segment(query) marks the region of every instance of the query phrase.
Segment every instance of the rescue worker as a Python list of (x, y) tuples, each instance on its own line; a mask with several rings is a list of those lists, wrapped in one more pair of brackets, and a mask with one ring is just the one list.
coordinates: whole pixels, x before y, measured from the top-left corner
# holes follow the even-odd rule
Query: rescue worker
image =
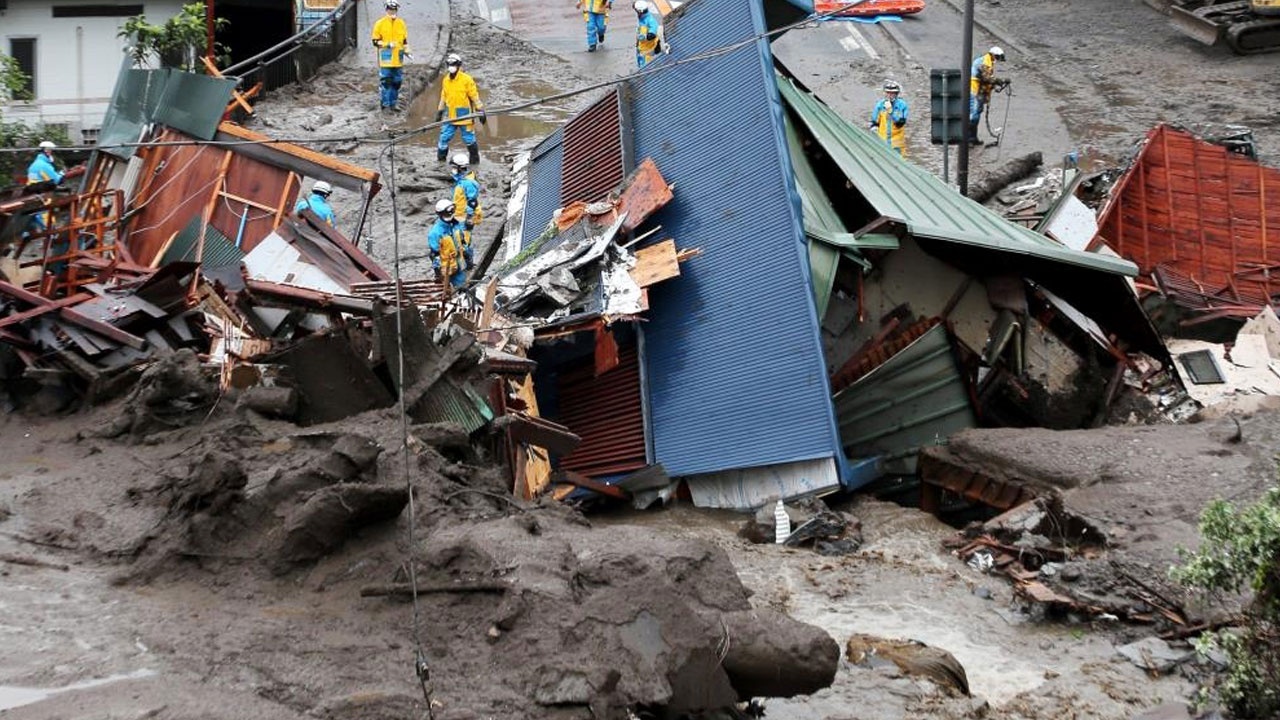
[(327, 201), (332, 192), (332, 187), (328, 182), (318, 181), (313, 184), (311, 192), (307, 197), (299, 200), (295, 207), (295, 213), (300, 215), (303, 210), (309, 209), (331, 227), (335, 226), (336, 218), (335, 214)]
[(467, 249), (464, 245), (461, 226), (456, 219), (456, 208), (454, 202), (445, 197), (437, 201), (435, 208), (437, 217), (428, 234), (428, 244), (433, 268), (437, 280), (442, 282), (446, 280), (455, 288), (460, 288), (465, 284), (466, 259)]
[(586, 27), (588, 52), (594, 52), (598, 44), (603, 44), (605, 37), (609, 12), (612, 6), (612, 0), (578, 0), (576, 6), (582, 10)]
[(998, 46), (993, 46), (985, 53), (974, 59), (971, 65), (970, 82), (970, 144), (982, 144), (978, 137), (978, 126), (983, 113), (989, 102), (993, 89), (1003, 89), (1009, 82), (1005, 79), (995, 78), (995, 61), (1004, 62), (1006, 58), (1003, 50)]
[(398, 0), (385, 0), (384, 6), (386, 14), (375, 22), (372, 29), (372, 44), (377, 48), (381, 94), (381, 110), (386, 111), (398, 111), (398, 96), (403, 80), (403, 64), (408, 52), (407, 27), (403, 19), (398, 16), (399, 4)]
[(636, 0), (633, 6), (637, 14), (638, 20), (636, 35), (636, 56), (638, 68), (643, 68), (655, 58), (662, 42), (662, 32), (661, 19), (648, 0)]
[(447, 117), (449, 121), (442, 125), (437, 147), (437, 158), (440, 163), (445, 161), (450, 143), (456, 131), (461, 130), (462, 139), (469, 152), (470, 165), (479, 165), (479, 149), (476, 141), (473, 116), (477, 117), (481, 124), (487, 124), (487, 119), (476, 83), (470, 75), (462, 71), (462, 59), (457, 53), (450, 53), (446, 59), (447, 75), (442, 79), (441, 94), (436, 117), (437, 123)]
[(885, 97), (878, 101), (871, 112), (869, 126), (887, 145), (901, 156), (905, 156), (906, 151), (905, 128), (908, 118), (908, 106), (906, 101), (900, 98), (901, 87), (899, 83), (891, 79), (885, 81), (883, 87)]
[(51, 141), (46, 140), (39, 143), (39, 151), (27, 169), (27, 184), (33, 184), (51, 181), (55, 184), (62, 184), (65, 175), (57, 171), (53, 161), (53, 151), (57, 145)]
[(473, 265), (472, 248), (472, 231), (482, 220), (482, 209), (480, 203), (480, 186), (474, 173), (469, 170), (468, 155), (460, 152), (453, 155), (450, 164), (451, 173), (455, 183), (453, 201), (455, 208), (455, 220), (463, 224), (464, 254), (468, 265)]

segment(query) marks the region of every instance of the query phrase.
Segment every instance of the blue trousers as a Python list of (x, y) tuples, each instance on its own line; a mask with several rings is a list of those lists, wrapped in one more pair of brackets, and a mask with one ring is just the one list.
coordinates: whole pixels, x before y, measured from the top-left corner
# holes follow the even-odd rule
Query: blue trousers
[(970, 124), (976, 126), (980, 120), (985, 106), (984, 102), (980, 95), (970, 95), (970, 101), (969, 116)]
[(379, 72), (381, 91), (381, 107), (386, 108), (396, 106), (399, 92), (403, 79), (403, 67), (381, 67)]
[(606, 30), (606, 15), (602, 13), (596, 13), (586, 12), (586, 24), (587, 44), (589, 48), (595, 48), (598, 42), (603, 42)]
[(465, 145), (469, 146), (476, 144), (476, 136), (474, 130), (474, 125), (459, 127), (449, 121), (442, 125), (437, 147), (441, 151), (447, 151), (449, 144), (453, 137), (456, 131), (460, 131), (462, 139)]

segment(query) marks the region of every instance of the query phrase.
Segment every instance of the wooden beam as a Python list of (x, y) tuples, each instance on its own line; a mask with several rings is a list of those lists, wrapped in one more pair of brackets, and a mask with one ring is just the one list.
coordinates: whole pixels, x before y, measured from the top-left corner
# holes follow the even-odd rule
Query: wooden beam
[(349, 176), (378, 185), (379, 173), (355, 165), (338, 160), (332, 157), (291, 143), (281, 142), (273, 142), (272, 138), (231, 123), (223, 122), (218, 126), (218, 131), (238, 139), (269, 143), (269, 147), (275, 150)]
[(569, 430), (566, 426), (520, 412), (511, 412), (494, 420), (493, 427), (498, 430), (508, 430), (513, 441), (539, 446), (557, 455), (569, 455), (581, 442), (581, 438)]

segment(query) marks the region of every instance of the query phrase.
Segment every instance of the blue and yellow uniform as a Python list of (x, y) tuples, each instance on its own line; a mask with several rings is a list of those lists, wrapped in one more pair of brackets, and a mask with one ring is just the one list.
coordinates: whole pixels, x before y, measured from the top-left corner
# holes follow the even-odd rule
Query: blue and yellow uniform
[(594, 51), (599, 43), (604, 42), (610, 10), (612, 6), (612, 0), (579, 0), (579, 5), (583, 10), (583, 15), (586, 27), (588, 51)]
[(460, 288), (464, 285), (467, 266), (467, 258), (470, 248), (464, 244), (462, 226), (453, 218), (437, 217), (428, 234), (428, 244), (433, 268), (437, 269), (441, 278), (446, 278), (454, 288)]
[(468, 265), (473, 264), (471, 235), (472, 229), (482, 221), (483, 213), (479, 200), (480, 196), (480, 186), (473, 172), (453, 175), (455, 183), (453, 200), (456, 209), (455, 216), (455, 221), (462, 224), (464, 247), (464, 255)]
[(335, 214), (324, 196), (320, 193), (312, 192), (305, 198), (298, 201), (295, 207), (295, 213), (300, 213), (305, 209), (309, 209), (330, 226), (335, 226), (336, 220)]
[(403, 80), (403, 72), (404, 56), (407, 51), (407, 26), (402, 18), (389, 14), (376, 21), (372, 29), (372, 41), (378, 52), (378, 58), (382, 108), (394, 109), (398, 101), (398, 96)]
[(48, 153), (41, 151), (27, 168), (27, 183), (31, 184), (52, 181), (56, 184), (61, 184), (63, 180), (63, 174), (57, 171)]
[(479, 116), (483, 122), (483, 105), (480, 98), (477, 85), (471, 76), (460, 70), (447, 73), (442, 80), (440, 102), (438, 108), (442, 118), (449, 120), (442, 125), (437, 147), (438, 159), (443, 161), (447, 155), (448, 147), (456, 131), (461, 132), (463, 142), (467, 146), (472, 164), (479, 162), (479, 153), (474, 130), (474, 118)]
[(905, 128), (908, 117), (908, 106), (905, 100), (898, 98), (882, 98), (874, 107), (870, 116), (870, 127), (874, 129), (879, 137), (892, 149), (904, 157), (906, 153)]
[(977, 126), (984, 110), (989, 102), (991, 93), (997, 82), (995, 77), (994, 64), (997, 59), (1004, 60), (1003, 51), (998, 48), (993, 49), (975, 58), (971, 64), (970, 79), (970, 98), (969, 117), (972, 133), (972, 137), (976, 138), (977, 132)]
[(653, 10), (649, 9), (638, 16), (638, 22), (636, 38), (636, 56), (638, 68), (642, 68), (654, 59), (659, 48), (661, 31), (661, 21)]

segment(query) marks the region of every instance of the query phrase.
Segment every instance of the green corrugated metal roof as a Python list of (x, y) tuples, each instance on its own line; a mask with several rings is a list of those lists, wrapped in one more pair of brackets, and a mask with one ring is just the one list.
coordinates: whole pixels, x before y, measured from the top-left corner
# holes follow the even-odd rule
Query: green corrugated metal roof
[(470, 434), (494, 419), (494, 413), (487, 402), (469, 384), (457, 385), (447, 378), (434, 385), (415, 407), (415, 419), (421, 422), (455, 422)]
[(903, 224), (915, 235), (1003, 252), (1030, 256), (1120, 275), (1137, 276), (1137, 266), (1123, 259), (1072, 250), (1051, 239), (1008, 221), (974, 201), (962, 196), (925, 170), (901, 158), (867, 132), (848, 122), (812, 95), (797, 88), (790, 79), (778, 75), (778, 86), (783, 98), (799, 117), (808, 130), (835, 161), (857, 190), (881, 215)]
[(857, 249), (862, 246), (860, 239), (847, 232), (803, 151), (798, 134), (791, 119), (786, 117), (786, 132), (797, 189), (801, 199), (805, 232), (810, 241), (808, 247), (814, 293), (819, 319), (825, 315), (841, 255), (869, 270), (870, 265)]
[[(211, 225), (205, 227), (205, 244), (202, 257), (202, 264), (208, 268), (220, 268), (238, 265), (245, 255), (232, 241)], [(196, 259), (199, 230), (203, 218), (196, 215), (178, 234), (166, 250), (158, 265), (162, 265), (179, 261), (192, 261)]]

